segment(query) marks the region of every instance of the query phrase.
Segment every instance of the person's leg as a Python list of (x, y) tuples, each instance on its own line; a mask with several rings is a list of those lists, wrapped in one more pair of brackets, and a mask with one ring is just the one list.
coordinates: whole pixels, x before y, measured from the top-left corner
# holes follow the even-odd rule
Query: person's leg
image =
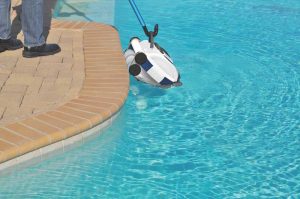
[(24, 34), (24, 38), (25, 46), (23, 52), (23, 56), (27, 58), (42, 56), (52, 55), (57, 53), (61, 51), (60, 47), (56, 44), (46, 44), (45, 38), (43, 35), (44, 21), (43, 16), (44, 18), (44, 0), (23, 0), (22, 11), (21, 22), (22, 20), (22, 27)]
[(11, 38), (11, 24), (10, 17), (11, 1), (9, 0), (0, 0), (0, 52), (2, 52), (8, 50), (15, 50), (23, 47), (23, 45), (21, 41), (17, 39), (13, 38)]
[(0, 0), (0, 39), (5, 39), (5, 40), (10, 38), (11, 28), (10, 13), (11, 5), (11, 1), (9, 0)]
[(31, 47), (40, 46), (44, 44), (45, 44), (45, 39), (43, 35), (43, 4), (44, 0), (23, 0), (22, 7), (22, 16), (21, 14), (22, 27), (24, 35), (24, 45), (27, 47)]

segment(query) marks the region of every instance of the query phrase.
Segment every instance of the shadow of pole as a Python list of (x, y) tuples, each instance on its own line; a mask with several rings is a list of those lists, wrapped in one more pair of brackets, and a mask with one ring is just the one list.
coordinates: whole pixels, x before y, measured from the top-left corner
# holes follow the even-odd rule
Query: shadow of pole
[(75, 12), (69, 13), (63, 12), (59, 13), (59, 16), (64, 17), (68, 17), (72, 15), (76, 15), (82, 17), (86, 20), (90, 22), (94, 21), (90, 18), (86, 16), (84, 12), (82, 12), (75, 7), (68, 3), (64, 0), (62, 0), (63, 4), (64, 4), (74, 11)]
[(14, 7), (13, 6), (13, 11), (16, 12), (16, 16), (13, 20), (12, 22), (11, 37), (16, 38), (17, 38), (17, 36), (21, 31), (22, 27), (21, 29), (21, 17), (22, 5), (18, 5)]

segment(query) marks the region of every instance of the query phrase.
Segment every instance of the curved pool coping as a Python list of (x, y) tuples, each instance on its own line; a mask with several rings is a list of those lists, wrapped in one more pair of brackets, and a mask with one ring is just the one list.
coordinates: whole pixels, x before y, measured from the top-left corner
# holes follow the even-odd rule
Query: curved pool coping
[[(13, 143), (3, 140), (5, 144), (4, 150), (0, 150), (0, 171), (33, 158), (41, 157), (58, 149), (63, 149), (67, 146), (80, 141), (87, 137), (95, 134), (110, 125), (120, 110), (123, 106), (128, 95), (129, 85), (129, 76), (123, 54), (119, 36), (117, 30), (112, 26), (91, 22), (87, 22), (65, 21), (53, 20), (52, 25), (52, 29), (69, 29), (83, 32), (83, 49), (78, 49), (78, 53), (83, 52), (84, 56), (85, 79), (82, 87), (77, 97), (54, 109), (8, 125), (0, 127), (0, 131), (6, 131), (22, 140), (17, 140)], [(34, 139), (29, 136), (33, 134), (40, 134)]]

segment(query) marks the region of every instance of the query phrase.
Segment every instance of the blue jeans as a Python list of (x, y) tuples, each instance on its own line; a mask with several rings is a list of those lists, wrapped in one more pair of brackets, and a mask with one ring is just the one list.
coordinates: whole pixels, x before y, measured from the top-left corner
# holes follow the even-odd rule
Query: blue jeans
[[(45, 43), (45, 39), (43, 35), (43, 6), (44, 0), (23, 0), (22, 7), (22, 12), (21, 16), (22, 28), (24, 36), (24, 45), (27, 47), (33, 47), (42, 45)], [(11, 0), (0, 0), (0, 39), (9, 39), (11, 36), (11, 22), (10, 18)]]

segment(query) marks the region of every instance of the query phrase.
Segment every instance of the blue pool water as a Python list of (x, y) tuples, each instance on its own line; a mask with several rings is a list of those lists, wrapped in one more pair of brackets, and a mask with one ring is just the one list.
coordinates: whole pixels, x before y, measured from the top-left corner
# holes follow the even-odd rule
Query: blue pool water
[[(69, 151), (54, 156), (34, 165), (17, 170), (0, 177), (0, 198), (166, 198), (290, 198), (300, 198), (300, 22), (300, 0), (254, 0), (250, 1), (238, 0), (213, 0), (209, 1), (189, 0), (137, 0), (142, 12), (149, 25), (159, 22), (161, 29), (157, 41), (168, 50), (181, 72), (184, 85), (179, 88), (163, 90), (140, 84), (131, 78), (131, 90), (126, 104), (114, 125), (100, 136)], [(124, 49), (131, 36), (143, 36), (141, 29), (127, 2), (123, 0), (118, 0), (115, 5), (114, 25), (119, 29)], [(93, 6), (95, 2), (102, 3), (107, 1), (96, 0), (92, 1), (80, 1), (80, 7), (89, 19), (103, 21), (101, 17), (97, 18), (97, 6)], [(72, 5), (76, 6), (76, 1), (71, 1)]]

